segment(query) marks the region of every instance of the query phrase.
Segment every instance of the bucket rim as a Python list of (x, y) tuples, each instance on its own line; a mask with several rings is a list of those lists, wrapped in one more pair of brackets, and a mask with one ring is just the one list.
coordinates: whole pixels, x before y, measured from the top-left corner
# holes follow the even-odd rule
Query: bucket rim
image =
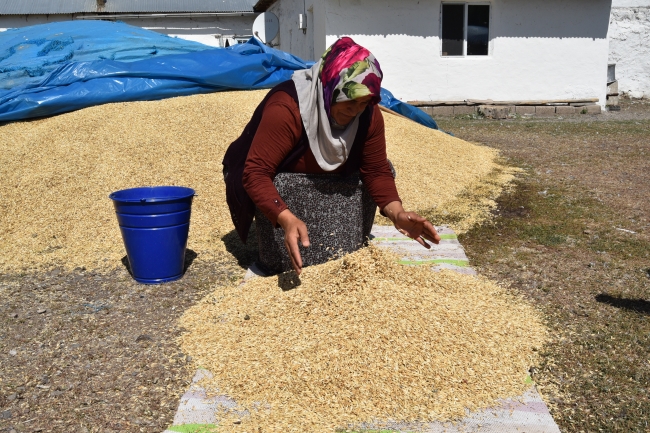
[[(192, 197), (197, 194), (194, 189), (187, 187), (172, 185), (159, 185), (157, 186), (143, 186), (124, 189), (112, 192), (109, 196), (109, 199), (117, 202), (126, 203), (141, 203), (145, 202), (149, 203), (179, 200)], [(180, 190), (184, 190), (184, 192), (173, 196), (137, 198), (129, 198), (117, 197), (118, 194), (141, 189), (156, 189), (158, 188), (172, 188)]]

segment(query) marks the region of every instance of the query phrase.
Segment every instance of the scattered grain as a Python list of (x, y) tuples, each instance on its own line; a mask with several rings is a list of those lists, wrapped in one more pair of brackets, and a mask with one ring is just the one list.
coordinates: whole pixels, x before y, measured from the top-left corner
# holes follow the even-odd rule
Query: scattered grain
[[(213, 380), (202, 385), (233, 397), (251, 415), (240, 420), (247, 431), (261, 428), (266, 432), (323, 432), (360, 423), (381, 420), (413, 421), (448, 420), (464, 416), (465, 411), (489, 406), (499, 398), (518, 395), (528, 387), (524, 382), (529, 367), (535, 363), (536, 355), (532, 349), (544, 343), (546, 331), (536, 310), (518, 297), (487, 280), (446, 271), (434, 273), (424, 268), (401, 266), (392, 254), (376, 247), (369, 247), (338, 260), (305, 269), (299, 280), (290, 274), (250, 280), (242, 286), (218, 289), (185, 313), (179, 322), (187, 331), (181, 338), (182, 350), (214, 374)], [(250, 313), (250, 320), (242, 321), (243, 311)], [(222, 424), (225, 432), (231, 431), (228, 422)]]
[[(469, 143), (442, 132), (429, 129), (404, 118), (385, 114), (387, 149), (388, 155), (397, 172), (396, 183), (405, 208), (416, 211), (438, 225), (449, 225), (459, 234), (491, 218), (491, 210), (496, 207), (495, 199), (499, 196), (503, 188), (511, 182), (519, 169), (501, 164), (495, 149)], [(378, 214), (376, 222), (390, 226), (390, 221)]]
[[(321, 431), (374, 418), (408, 420), (449, 419), (523, 390), (525, 373), (534, 358), (530, 346), (541, 346), (545, 334), (535, 310), (485, 279), (399, 266), (390, 255), (371, 247), (337, 261), (305, 269), (301, 286), (284, 292), (277, 287), (293, 283), (285, 276), (251, 281), (241, 288), (220, 289), (184, 315), (183, 324), (189, 331), (183, 338), (184, 353), (215, 373), (215, 383), (252, 412), (241, 424), (223, 423), (224, 431), (246, 427), (247, 431)], [(266, 91), (217, 93), (147, 102), (107, 104), (43, 119), (8, 124), (0, 126), (0, 269), (4, 272), (56, 267), (106, 268), (120, 266), (124, 251), (118, 227), (108, 195), (115, 190), (146, 185), (184, 185), (196, 189), (189, 245), (202, 261), (227, 256), (222, 238), (233, 230), (227, 207), (221, 173), (221, 159), (228, 145), (238, 136)], [(423, 127), (399, 117), (386, 115), (387, 151), (398, 172), (397, 184), (406, 207), (463, 230), (486, 219), (493, 200), (513, 173), (497, 163), (497, 152)]]

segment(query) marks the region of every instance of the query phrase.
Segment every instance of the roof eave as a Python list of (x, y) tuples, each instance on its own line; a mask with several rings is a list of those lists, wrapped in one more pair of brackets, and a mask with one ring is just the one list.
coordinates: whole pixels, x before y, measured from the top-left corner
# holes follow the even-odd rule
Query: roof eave
[(253, 6), (253, 10), (256, 12), (263, 12), (267, 11), (269, 7), (271, 7), (275, 2), (276, 4), (277, 0), (258, 0), (258, 2)]

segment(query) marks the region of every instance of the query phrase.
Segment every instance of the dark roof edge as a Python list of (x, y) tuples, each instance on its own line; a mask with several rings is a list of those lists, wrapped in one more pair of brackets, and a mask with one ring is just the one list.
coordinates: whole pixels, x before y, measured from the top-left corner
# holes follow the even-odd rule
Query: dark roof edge
[(276, 4), (277, 0), (258, 0), (258, 2), (253, 6), (253, 10), (256, 12), (263, 12), (267, 11), (269, 7), (271, 7), (275, 2)]
[(101, 15), (133, 15), (137, 14), (141, 15), (154, 14), (198, 14), (196, 15), (205, 14), (212, 14), (217, 15), (221, 14), (225, 15), (232, 14), (234, 15), (239, 14), (252, 14), (256, 11), (229, 11), (225, 12), (219, 11), (157, 11), (153, 12), (151, 11), (143, 12), (145, 11), (125, 12), (103, 12), (105, 11), (98, 12), (80, 11), (58, 12), (31, 12), (9, 13), (0, 13), (0, 16), (12, 16), (35, 15), (92, 15), (96, 14), (101, 17)]
[(142, 0), (135, 1), (131, 0), (35, 0), (28, 1), (22, 0), (0, 0), (0, 15), (39, 15), (44, 14), (49, 15), (85, 13), (192, 13), (235, 13), (239, 12), (254, 13), (253, 5), (260, 0)]

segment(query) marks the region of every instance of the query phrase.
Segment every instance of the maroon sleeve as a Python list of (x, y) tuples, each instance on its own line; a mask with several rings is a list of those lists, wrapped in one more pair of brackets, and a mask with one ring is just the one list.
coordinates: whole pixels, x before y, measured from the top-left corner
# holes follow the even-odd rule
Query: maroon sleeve
[(278, 167), (300, 139), (302, 132), (302, 123), (298, 106), (294, 100), (287, 94), (283, 92), (277, 92), (270, 97), (265, 106), (262, 117), (247, 157), (243, 174), (243, 184), (249, 196), (255, 204), (271, 222), (277, 228), (277, 216), (288, 207), (280, 196), (273, 183)]
[(384, 122), (382, 114), (378, 106), (375, 106), (370, 126), (364, 147), (360, 172), (362, 181), (367, 188), (371, 196), (378, 206), (381, 212), (387, 204), (395, 201), (401, 201), (397, 191), (396, 185), (387, 159), (385, 135)]

